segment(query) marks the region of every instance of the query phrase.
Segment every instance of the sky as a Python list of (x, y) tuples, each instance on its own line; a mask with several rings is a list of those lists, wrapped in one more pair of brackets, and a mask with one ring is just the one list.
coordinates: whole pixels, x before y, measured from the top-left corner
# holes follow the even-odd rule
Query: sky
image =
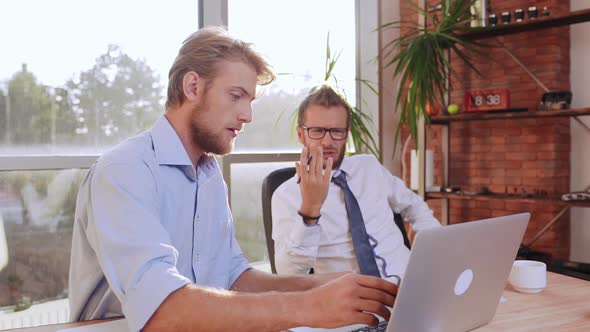
[(192, 32), (197, 30), (197, 0), (102, 0), (98, 1), (78, 0), (13, 0), (4, 2), (0, 15), (0, 88), (15, 72), (20, 71), (22, 63), (26, 63), (29, 70), (34, 73), (42, 84), (54, 86), (61, 86), (74, 75), (93, 66), (97, 57), (106, 52), (109, 44), (119, 44), (125, 53), (136, 59), (141, 58), (160, 73), (164, 83), (169, 68), (183, 40)]
[[(258, 49), (269, 58), (276, 72), (283, 73), (294, 73), (313, 76), (310, 82), (302, 79), (291, 81), (283, 80), (283, 88), (301, 88), (305, 85), (316, 84), (323, 79), (327, 37), (329, 32), (332, 53), (342, 52), (336, 66), (336, 75), (343, 85), (354, 93), (355, 59), (355, 23), (354, 0), (228, 0), (228, 13), (229, 31), (239, 38), (253, 42)], [(260, 8), (265, 8), (263, 12)]]
[[(136, 59), (141, 58), (160, 74), (162, 86), (167, 86), (167, 73), (183, 40), (198, 27), (197, 0), (103, 0), (99, 1), (77, 0), (12, 0), (4, 3), (0, 16), (0, 89), (26, 63), (29, 71), (35, 74), (40, 83), (52, 86), (61, 86), (70, 78), (94, 65), (96, 57), (105, 53), (109, 44), (119, 45), (125, 53)], [(333, 51), (342, 51), (337, 67), (338, 78), (346, 85), (354, 89), (354, 0), (228, 0), (229, 31), (235, 36), (254, 43), (257, 49), (264, 54), (277, 72), (299, 73), (299, 80), (283, 80), (285, 89), (297, 89), (320, 80), (324, 70), (326, 38), (329, 31)], [(316, 76), (310, 80), (301, 79), (301, 75)], [(334, 7), (339, 8), (335, 15)]]

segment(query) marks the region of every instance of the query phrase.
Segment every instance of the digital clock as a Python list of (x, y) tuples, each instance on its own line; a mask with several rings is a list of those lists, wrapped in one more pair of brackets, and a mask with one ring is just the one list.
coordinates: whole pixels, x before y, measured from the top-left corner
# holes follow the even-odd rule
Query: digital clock
[(510, 104), (509, 91), (506, 89), (494, 89), (490, 90), (483, 90), (469, 91), (465, 93), (464, 104), (464, 108), (466, 112), (488, 111), (499, 110), (505, 110), (509, 108)]

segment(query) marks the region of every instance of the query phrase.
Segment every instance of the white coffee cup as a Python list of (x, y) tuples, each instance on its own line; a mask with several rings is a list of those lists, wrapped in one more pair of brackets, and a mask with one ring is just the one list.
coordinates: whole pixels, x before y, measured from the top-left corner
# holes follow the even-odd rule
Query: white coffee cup
[(546, 264), (542, 262), (529, 260), (516, 260), (513, 265), (509, 278), (509, 281), (515, 290), (524, 293), (540, 293), (546, 286), (547, 281)]

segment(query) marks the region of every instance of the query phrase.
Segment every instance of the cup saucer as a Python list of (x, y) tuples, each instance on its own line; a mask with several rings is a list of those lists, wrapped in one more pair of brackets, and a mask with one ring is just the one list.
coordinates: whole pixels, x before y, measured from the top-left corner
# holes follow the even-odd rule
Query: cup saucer
[(522, 293), (526, 293), (531, 294), (539, 293), (546, 287), (534, 288), (528, 288), (518, 287), (513, 285), (513, 288), (517, 291)]

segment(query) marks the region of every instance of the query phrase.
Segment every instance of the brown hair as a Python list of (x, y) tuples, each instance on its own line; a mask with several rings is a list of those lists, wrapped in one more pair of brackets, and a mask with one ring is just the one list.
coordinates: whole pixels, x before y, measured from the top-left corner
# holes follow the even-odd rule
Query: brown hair
[(337, 106), (341, 106), (345, 109), (347, 117), (347, 128), (350, 128), (352, 109), (345, 99), (335, 91), (331, 87), (327, 85), (322, 85), (311, 90), (310, 94), (303, 100), (298, 109), (298, 124), (299, 126), (303, 125), (304, 119), (304, 114), (307, 109), (310, 105), (317, 105), (327, 107)]
[(206, 80), (214, 78), (217, 73), (218, 68), (217, 64), (224, 60), (235, 61), (241, 61), (251, 66), (256, 72), (259, 85), (266, 85), (272, 82), (275, 78), (275, 76), (266, 60), (258, 53), (253, 49), (252, 44), (241, 41), (230, 36), (225, 29), (218, 27), (208, 27), (199, 30), (189, 36), (184, 42), (169, 72), (169, 81), (167, 95), (166, 108), (179, 105), (185, 100), (185, 97), (182, 85), (183, 79), (186, 73), (193, 71)]

